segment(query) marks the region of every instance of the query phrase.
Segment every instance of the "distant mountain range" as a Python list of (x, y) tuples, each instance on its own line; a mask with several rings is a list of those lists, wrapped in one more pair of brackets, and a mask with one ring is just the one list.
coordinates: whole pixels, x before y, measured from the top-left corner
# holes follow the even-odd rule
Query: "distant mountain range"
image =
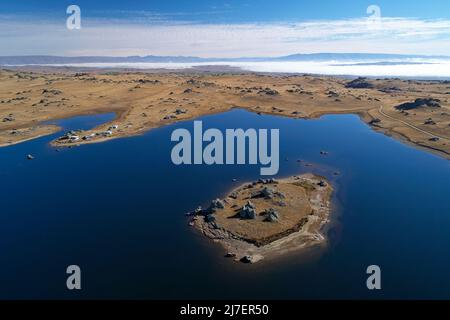
[(97, 63), (196, 63), (219, 62), (264, 62), (269, 61), (273, 62), (280, 61), (327, 61), (334, 60), (338, 61), (385, 60), (426, 59), (450, 59), (450, 56), (409, 55), (391, 54), (377, 54), (355, 53), (317, 53), (313, 54), (296, 54), (278, 57), (260, 57), (238, 58), (205, 58), (186, 56), (155, 56), (151, 55), (147, 56), (109, 57), (107, 56), (78, 56), (70, 57), (42, 55), (18, 56), (0, 56), (0, 65), (27, 65), (34, 64), (39, 65), (62, 64)]

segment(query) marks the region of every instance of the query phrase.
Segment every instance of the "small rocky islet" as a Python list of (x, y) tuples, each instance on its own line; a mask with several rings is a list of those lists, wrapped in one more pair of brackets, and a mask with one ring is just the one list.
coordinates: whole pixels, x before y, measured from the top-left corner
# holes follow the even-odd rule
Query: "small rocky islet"
[(312, 174), (305, 174), (278, 180), (272, 179), (260, 179), (251, 183), (247, 183), (233, 190), (223, 199), (213, 199), (207, 208), (199, 207), (189, 214), (189, 224), (210, 239), (221, 244), (226, 251), (225, 257), (245, 263), (255, 263), (267, 257), (275, 257), (296, 250), (325, 242), (325, 237), (320, 233), (324, 225), (329, 221), (330, 207), (330, 200), (333, 189), (331, 185), (325, 178)]

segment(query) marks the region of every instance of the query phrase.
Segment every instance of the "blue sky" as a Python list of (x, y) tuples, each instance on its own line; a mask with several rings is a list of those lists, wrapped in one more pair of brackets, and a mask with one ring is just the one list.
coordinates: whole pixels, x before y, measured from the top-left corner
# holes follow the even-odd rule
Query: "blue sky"
[(176, 19), (181, 16), (185, 18), (190, 17), (213, 23), (220, 21), (229, 22), (285, 21), (319, 19), (339, 19), (360, 17), (365, 14), (365, 9), (372, 4), (378, 5), (386, 16), (423, 18), (421, 19), (450, 18), (450, 1), (446, 0), (376, 0), (372, 1), (360, 0), (306, 0), (230, 0), (226, 1), (214, 0), (189, 1), (179, 0), (165, 0), (161, 1), (141, 0), (120, 1), (116, 0), (100, 0), (52, 1), (24, 0), (22, 1), (1, 1), (0, 6), (0, 12), (14, 14), (33, 12), (38, 15), (64, 15), (64, 8), (71, 4), (76, 4), (83, 8), (85, 13), (96, 17), (121, 17), (121, 11), (145, 11), (171, 16)]
[[(298, 53), (329, 52), (366, 52), (389, 53), (432, 54), (450, 55), (450, 0), (407, 1), (403, 0), (343, 1), (319, 0), (276, 0), (182, 1), (166, 0), (162, 1), (140, 0), (133, 1), (103, 0), (45, 1), (25, 0), (21, 1), (1, 1), (0, 9), (0, 55), (41, 54), (70, 55), (191, 55), (207, 57), (268, 56)], [(65, 29), (66, 7), (74, 3), (81, 8), (82, 30), (70, 30)], [(366, 11), (370, 4), (380, 7), (381, 15), (375, 26)]]

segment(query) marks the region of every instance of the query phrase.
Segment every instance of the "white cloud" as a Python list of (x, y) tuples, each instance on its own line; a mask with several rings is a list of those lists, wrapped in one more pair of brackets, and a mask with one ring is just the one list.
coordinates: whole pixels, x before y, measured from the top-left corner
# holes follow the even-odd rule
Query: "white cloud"
[(379, 22), (374, 24), (365, 18), (341, 20), (311, 21), (293, 23), (211, 24), (163, 21), (158, 17), (150, 22), (127, 22), (122, 20), (82, 19), (82, 29), (70, 31), (65, 28), (65, 21), (35, 21), (31, 19), (8, 18), (0, 17), (0, 55), (18, 55), (41, 54), (64, 55), (104, 55), (113, 56), (136, 55), (183, 55), (207, 57), (275, 56), (296, 53), (331, 52), (358, 52), (445, 55), (450, 55), (450, 20), (422, 20), (411, 18), (381, 18)]

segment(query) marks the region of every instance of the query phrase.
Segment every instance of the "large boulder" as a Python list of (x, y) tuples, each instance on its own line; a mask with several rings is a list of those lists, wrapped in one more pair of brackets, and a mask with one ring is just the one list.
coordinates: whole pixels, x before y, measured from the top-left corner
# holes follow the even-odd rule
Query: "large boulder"
[(210, 205), (206, 211), (206, 214), (212, 214), (216, 212), (217, 210), (221, 210), (225, 208), (225, 205), (223, 201), (219, 199), (216, 199), (212, 201)]
[(276, 198), (285, 198), (285, 196), (283, 193), (279, 192), (267, 187), (265, 187), (260, 190), (253, 193), (252, 194), (252, 198), (263, 198), (267, 200)]
[(265, 187), (261, 190), (260, 194), (263, 198), (268, 199), (272, 199), (274, 196), (274, 191), (272, 189)]
[(229, 197), (233, 199), (237, 199), (238, 198), (238, 194), (235, 190), (234, 192), (230, 193)]

